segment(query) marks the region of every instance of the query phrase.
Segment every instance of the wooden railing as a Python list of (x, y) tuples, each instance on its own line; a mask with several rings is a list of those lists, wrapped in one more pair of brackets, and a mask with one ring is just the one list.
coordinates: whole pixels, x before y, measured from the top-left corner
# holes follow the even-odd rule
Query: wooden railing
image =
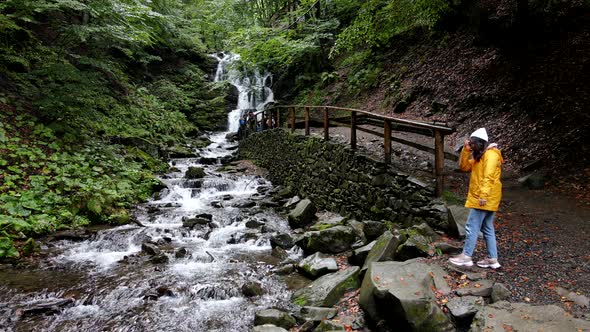
[[(329, 126), (350, 127), (350, 143), (352, 150), (357, 148), (357, 130), (373, 134), (384, 138), (384, 163), (391, 164), (391, 157), (392, 131), (416, 133), (434, 138), (434, 148), (399, 138), (395, 138), (396, 142), (435, 154), (434, 173), (436, 180), (436, 196), (441, 196), (444, 188), (444, 158), (456, 161), (458, 157), (453, 154), (444, 152), (444, 136), (453, 133), (456, 129), (439, 124), (422, 122), (391, 117), (357, 109), (329, 106), (295, 105), (275, 105), (266, 110), (255, 113), (262, 113), (262, 123), (265, 123), (265, 112), (269, 112), (274, 115), (278, 127), (282, 123), (281, 110), (286, 109), (290, 112), (288, 125), (293, 133), (298, 125), (296, 119), (296, 109), (303, 109), (304, 113), (303, 122), (298, 126), (304, 128), (306, 137), (310, 135), (310, 126), (321, 122), (310, 117), (310, 110), (323, 110), (323, 117), (324, 139), (329, 141)], [(350, 113), (350, 116), (335, 118), (330, 119), (329, 111), (344, 111)], [(359, 127), (363, 125), (370, 125), (384, 128), (382, 133), (376, 131), (369, 128)]]

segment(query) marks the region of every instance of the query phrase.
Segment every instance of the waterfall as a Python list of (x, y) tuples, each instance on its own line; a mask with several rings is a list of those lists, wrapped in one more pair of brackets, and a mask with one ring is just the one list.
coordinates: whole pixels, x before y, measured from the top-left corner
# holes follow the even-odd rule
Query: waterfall
[(257, 69), (250, 73), (242, 73), (231, 65), (240, 60), (239, 54), (227, 53), (211, 54), (219, 61), (215, 76), (214, 81), (227, 81), (236, 87), (239, 93), (237, 108), (228, 114), (228, 132), (237, 132), (239, 125), (239, 120), (240, 116), (244, 111), (254, 109), (259, 111), (264, 109), (267, 104), (274, 101), (274, 96), (270, 87), (272, 84), (272, 74), (268, 72), (261, 73)]

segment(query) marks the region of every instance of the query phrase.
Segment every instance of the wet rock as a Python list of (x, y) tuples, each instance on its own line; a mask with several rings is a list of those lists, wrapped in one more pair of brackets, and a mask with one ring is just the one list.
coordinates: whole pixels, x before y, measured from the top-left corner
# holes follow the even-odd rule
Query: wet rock
[(175, 257), (179, 259), (187, 257), (187, 256), (189, 253), (189, 251), (185, 248), (179, 248), (175, 253)]
[(208, 225), (211, 221), (210, 219), (206, 218), (197, 217), (191, 218), (184, 218), (183, 216), (182, 225), (182, 226), (187, 228), (191, 228), (191, 229), (198, 225)]
[(217, 158), (207, 157), (201, 157), (198, 162), (204, 165), (213, 165), (217, 164)]
[(258, 204), (263, 208), (275, 208), (280, 207), (280, 204), (276, 202), (269, 200), (263, 200)]
[(270, 243), (272, 248), (279, 247), (287, 250), (293, 247), (294, 246), (294, 242), (292, 238), (289, 234), (285, 233), (281, 233), (273, 236), (270, 239)]
[(160, 254), (162, 252), (161, 251), (155, 244), (147, 242), (143, 242), (141, 246), (142, 252), (144, 252), (151, 256), (155, 256)]
[(481, 308), (475, 316), (470, 331), (476, 332), (491, 331), (489, 332), (520, 331), (583, 331), (590, 330), (590, 322), (585, 320), (578, 319), (566, 314), (565, 310), (555, 305), (549, 305), (535, 306), (523, 303), (513, 303), (502, 301)]
[(159, 254), (157, 255), (152, 257), (150, 260), (153, 264), (165, 264), (169, 262), (169, 259), (167, 255), (163, 254)]
[(216, 208), (223, 208), (223, 206), (221, 202), (217, 201), (213, 201), (209, 204), (213, 207)]
[(313, 231), (304, 233), (303, 238), (296, 243), (303, 248), (306, 253), (313, 253), (317, 252), (330, 253), (340, 253), (350, 249), (352, 244), (356, 242), (356, 235), (353, 229), (347, 226), (336, 226), (320, 231)]
[(68, 240), (69, 241), (78, 242), (86, 240), (90, 238), (91, 236), (92, 235), (85, 230), (81, 229), (79, 230), (71, 230), (59, 231), (49, 236), (49, 240), (52, 241)]
[(271, 189), (269, 186), (260, 186), (256, 188), (256, 191), (259, 193), (263, 194), (267, 192)]
[(250, 201), (245, 201), (247, 202), (242, 202), (234, 204), (233, 206), (239, 208), (250, 208), (256, 206), (256, 202)]
[(169, 287), (165, 286), (161, 286), (156, 289), (157, 296), (159, 297), (166, 296), (173, 297), (174, 295), (174, 293)]
[[(372, 262), (364, 277), (359, 296), (359, 303), (369, 317), (376, 322), (383, 321), (401, 331), (455, 331), (454, 327), (449, 319), (437, 305), (433, 289), (438, 291), (445, 295), (450, 293), (450, 289), (446, 283), (444, 270), (440, 266), (428, 264), (414, 260), (403, 262)], [(388, 308), (384, 312), (383, 308)]]
[(249, 297), (260, 296), (264, 294), (264, 291), (261, 284), (259, 282), (253, 281), (248, 281), (242, 285), (241, 290), (243, 295), (247, 297)]
[(298, 264), (298, 268), (305, 274), (315, 279), (316, 278), (328, 273), (334, 272), (338, 270), (337, 263), (335, 259), (329, 256), (325, 255), (321, 253), (316, 253), (310, 256), (309, 256), (304, 259)]
[(400, 234), (392, 234), (388, 230), (375, 241), (375, 244), (367, 255), (367, 257), (361, 269), (361, 275), (363, 275), (368, 268), (371, 263), (374, 262), (393, 260), (396, 254), (396, 250), (398, 246), (402, 239)]
[(296, 320), (289, 314), (285, 312), (275, 309), (267, 309), (256, 313), (255, 315), (254, 324), (257, 325), (272, 324), (276, 326), (288, 329), (296, 325)]
[(199, 167), (195, 167), (191, 166), (192, 167), (189, 167), (185, 174), (185, 178), (190, 179), (197, 179), (204, 178), (206, 174), (205, 175), (204, 169)]
[(37, 302), (22, 310), (22, 316), (30, 316), (43, 314), (44, 315), (50, 315), (55, 314), (66, 308), (73, 306), (74, 302), (74, 298), (67, 298), (65, 299), (57, 299), (41, 302)]
[(288, 275), (292, 273), (296, 270), (296, 266), (293, 264), (286, 264), (284, 265), (273, 269), (273, 273), (277, 274), (278, 275)]
[(289, 255), (288, 254), (283, 248), (279, 247), (273, 247), (271, 253), (272, 256), (278, 258), (282, 260), (286, 259)]
[(367, 257), (367, 256), (377, 241), (373, 241), (368, 244), (364, 246), (354, 249), (352, 254), (349, 258), (348, 260), (352, 265), (361, 266), (363, 265)]
[(263, 325), (256, 326), (250, 331), (253, 332), (289, 332), (285, 329), (271, 324), (265, 324)]
[(264, 222), (262, 222), (256, 219), (249, 219), (245, 224), (246, 227), (249, 228), (257, 228), (264, 225)]
[(449, 234), (458, 238), (464, 238), (466, 234), (465, 231), (465, 226), (469, 212), (469, 209), (462, 206), (456, 205), (448, 205), (448, 222), (449, 228), (448, 230)]
[(300, 318), (306, 321), (320, 322), (321, 320), (331, 319), (335, 317), (337, 313), (337, 309), (333, 308), (321, 307), (303, 306), (300, 311)]
[(359, 267), (349, 267), (349, 268), (333, 273), (325, 275), (315, 280), (308, 286), (298, 290), (293, 294), (292, 299), (295, 304), (302, 306), (311, 306), (330, 307), (337, 303), (344, 294), (351, 289), (354, 289), (358, 287), (358, 279)]
[(295, 208), (291, 211), (288, 217), (289, 224), (293, 229), (303, 227), (307, 225), (311, 224), (315, 216), (317, 209), (313, 203), (308, 199), (304, 199), (297, 204)]

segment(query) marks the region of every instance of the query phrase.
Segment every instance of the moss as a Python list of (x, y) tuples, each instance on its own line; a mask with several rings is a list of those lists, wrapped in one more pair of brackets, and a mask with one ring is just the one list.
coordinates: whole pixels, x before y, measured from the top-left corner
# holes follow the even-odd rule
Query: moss
[(321, 231), (332, 228), (333, 227), (339, 225), (341, 225), (341, 223), (336, 224), (326, 223), (319, 223), (312, 225), (310, 228), (310, 230), (317, 231)]
[(302, 296), (297, 298), (292, 302), (295, 304), (302, 307), (306, 305), (307, 301), (308, 300), (304, 297)]
[(446, 203), (455, 205), (462, 205), (464, 201), (462, 198), (453, 193), (449, 191), (444, 191), (442, 194), (442, 198)]

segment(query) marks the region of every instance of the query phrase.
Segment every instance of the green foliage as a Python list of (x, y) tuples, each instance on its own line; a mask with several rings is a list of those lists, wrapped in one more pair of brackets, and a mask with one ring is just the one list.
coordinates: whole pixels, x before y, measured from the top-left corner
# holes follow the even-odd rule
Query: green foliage
[(388, 45), (394, 36), (419, 27), (428, 28), (434, 27), (439, 21), (450, 9), (450, 2), (446, 0), (402, 0), (398, 1), (378, 0), (370, 0), (363, 3), (356, 16), (352, 24), (346, 27), (338, 36), (336, 43), (331, 52), (331, 56), (334, 56), (344, 49), (349, 51), (358, 47), (383, 47)]
[(20, 256), (18, 252), (14, 246), (13, 247), (13, 243), (11, 239), (7, 237), (0, 237), (0, 258), (17, 258)]

